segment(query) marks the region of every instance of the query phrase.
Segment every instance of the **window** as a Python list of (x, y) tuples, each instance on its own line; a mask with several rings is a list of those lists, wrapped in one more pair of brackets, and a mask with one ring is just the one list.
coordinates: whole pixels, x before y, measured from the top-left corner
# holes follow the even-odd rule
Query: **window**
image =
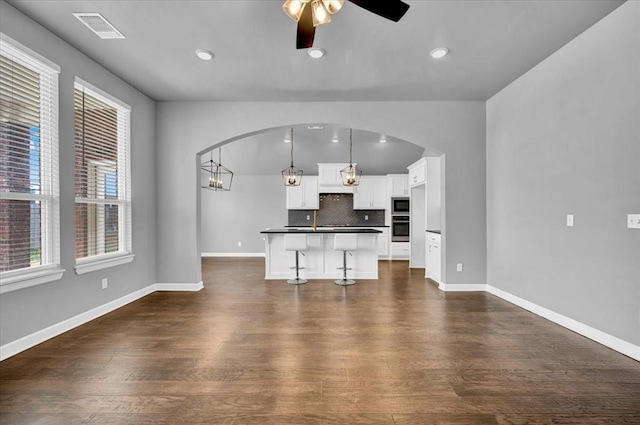
[(75, 229), (76, 273), (80, 274), (131, 261), (131, 207), (130, 184), (129, 143), (129, 106), (106, 94), (80, 79), (76, 79), (74, 94), (75, 183)]
[(59, 236), (58, 124), (58, 79), (59, 67), (0, 32), (0, 293), (7, 292), (59, 279), (65, 270), (60, 269)]

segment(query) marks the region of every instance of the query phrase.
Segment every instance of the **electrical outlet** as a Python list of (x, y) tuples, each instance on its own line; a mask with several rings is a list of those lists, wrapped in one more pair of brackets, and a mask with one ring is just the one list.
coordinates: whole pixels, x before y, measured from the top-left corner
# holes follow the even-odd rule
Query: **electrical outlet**
[(307, 221), (311, 220), (310, 219), (310, 215), (307, 215), (306, 218)]
[(573, 227), (574, 225), (574, 215), (570, 214), (568, 214), (566, 220), (566, 225), (569, 227)]
[(369, 216), (367, 215), (363, 216), (366, 218), (364, 218), (366, 222), (367, 221), (369, 220)]
[(240, 241), (238, 241), (238, 247), (242, 247), (242, 242)]
[(102, 281), (102, 289), (107, 289), (108, 287), (108, 278), (103, 278)]
[(631, 229), (640, 229), (640, 214), (628, 214), (627, 217), (627, 227)]
[(463, 264), (461, 263), (457, 263), (457, 272), (462, 272), (463, 270)]

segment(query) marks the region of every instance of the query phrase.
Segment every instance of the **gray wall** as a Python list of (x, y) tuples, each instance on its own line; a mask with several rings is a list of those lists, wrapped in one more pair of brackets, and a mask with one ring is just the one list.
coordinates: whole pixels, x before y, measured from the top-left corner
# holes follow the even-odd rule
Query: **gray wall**
[[(61, 222), (61, 262), (66, 271), (61, 280), (4, 294), (0, 298), (0, 346), (126, 295), (156, 282), (155, 239), (155, 167), (154, 163), (155, 123), (155, 105), (152, 101), (24, 15), (2, 0), (0, 4), (0, 28), (4, 33), (62, 67), (59, 77), (60, 103), (59, 153), (60, 161)], [(73, 83), (75, 75), (132, 106), (131, 121), (131, 152), (132, 156), (133, 246), (135, 257), (133, 263), (79, 276), (75, 276), (74, 212)], [(101, 290), (101, 279), (105, 277), (109, 278), (109, 288)]]
[[(240, 175), (234, 177), (231, 192), (216, 192), (202, 189), (201, 214), (202, 219), (201, 228), (201, 249), (203, 253), (264, 253), (264, 244), (260, 231), (268, 227), (282, 227), (287, 224), (288, 217), (286, 208), (285, 189), (281, 175), (259, 176)], [(233, 164), (227, 165), (233, 172)], [(242, 247), (238, 247), (238, 242), (242, 242)]]
[[(640, 211), (640, 3), (632, 1), (623, 5), (489, 100), (487, 104), (487, 205), (488, 283), (496, 287), (636, 345), (640, 343), (640, 231), (626, 228), (626, 214)], [(566, 227), (566, 214), (575, 214), (575, 227)]]
[[(158, 173), (157, 210), (158, 217), (157, 234), (158, 282), (193, 283), (201, 281), (199, 216), (200, 212), (200, 191), (198, 179), (199, 153), (218, 143), (270, 128), (306, 123), (326, 123), (378, 132), (446, 153), (446, 212), (442, 218), (443, 252), (448, 262), (443, 274), (447, 284), (482, 284), (486, 282), (486, 245), (485, 102), (463, 102), (236, 102), (164, 102), (157, 105), (157, 129), (158, 138), (157, 167), (171, 172)], [(458, 273), (452, 272), (457, 262), (465, 263), (465, 272)]]

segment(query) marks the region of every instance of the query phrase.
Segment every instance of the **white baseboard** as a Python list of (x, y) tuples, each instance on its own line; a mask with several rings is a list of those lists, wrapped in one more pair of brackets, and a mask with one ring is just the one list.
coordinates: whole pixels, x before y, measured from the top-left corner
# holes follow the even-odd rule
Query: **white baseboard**
[(485, 284), (447, 284), (443, 282), (439, 282), (433, 278), (429, 278), (439, 283), (439, 289), (446, 292), (479, 292), (477, 291), (483, 292), (487, 289)]
[(70, 330), (117, 309), (141, 298), (155, 291), (155, 284), (149, 286), (90, 310), (31, 334), (6, 344), (0, 347), (0, 361), (1, 361)]
[(525, 309), (590, 339), (634, 359), (640, 361), (640, 346), (635, 345), (565, 316), (533, 303), (490, 285), (486, 285), (486, 291), (500, 298)]
[[(63, 321), (4, 345), (0, 347), (0, 361), (4, 360), (30, 348), (137, 300), (156, 291), (200, 291), (203, 287), (203, 282), (196, 283), (160, 283), (149, 286)], [(634, 359), (640, 361), (640, 346), (635, 345), (594, 328), (533, 303), (490, 285), (476, 284), (451, 284), (447, 285), (443, 282), (439, 282), (439, 289), (449, 292), (458, 291), (486, 291), (502, 299), (527, 310)]]
[(246, 258), (261, 257), (265, 257), (265, 253), (264, 252), (254, 253), (211, 253), (203, 252), (202, 254), (201, 252), (201, 257), (205, 258), (222, 257), (242, 257)]
[(197, 291), (203, 288), (203, 282), (193, 283), (194, 284), (182, 283), (165, 283), (153, 284), (129, 294), (53, 325), (11, 342), (4, 345), (0, 346), (0, 361), (4, 360), (59, 335), (124, 306), (156, 291)]
[(199, 291), (204, 288), (202, 281), (195, 283), (159, 283), (155, 284), (155, 291)]

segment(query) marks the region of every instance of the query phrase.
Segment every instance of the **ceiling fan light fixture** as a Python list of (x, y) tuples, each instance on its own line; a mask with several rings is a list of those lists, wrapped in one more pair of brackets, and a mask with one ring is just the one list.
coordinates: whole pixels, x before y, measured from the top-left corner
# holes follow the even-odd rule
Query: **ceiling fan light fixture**
[(310, 0), (286, 0), (282, 7), (283, 11), (294, 21), (298, 22), (306, 5)]
[(435, 59), (440, 59), (447, 55), (449, 51), (449, 49), (445, 47), (439, 47), (434, 49), (430, 51), (430, 56)]
[(325, 7), (330, 14), (334, 14), (340, 10), (344, 3), (344, 0), (322, 0), (323, 3)]
[(313, 0), (311, 4), (312, 9), (313, 13), (313, 26), (315, 27), (331, 22), (331, 15), (322, 0)]

